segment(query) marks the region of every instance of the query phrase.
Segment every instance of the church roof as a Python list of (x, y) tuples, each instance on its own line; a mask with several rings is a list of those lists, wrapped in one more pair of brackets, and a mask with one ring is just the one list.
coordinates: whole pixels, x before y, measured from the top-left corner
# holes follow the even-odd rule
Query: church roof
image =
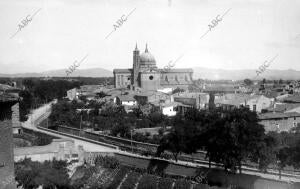
[(156, 62), (154, 57), (148, 50), (147, 45), (146, 43), (146, 47), (145, 52), (140, 55), (140, 63), (143, 64), (155, 64)]
[(181, 73), (185, 72), (192, 73), (193, 71), (193, 69), (191, 68), (178, 68), (176, 69), (168, 69), (170, 70), (163, 69), (159, 69), (160, 72), (169, 73)]
[(132, 69), (115, 69), (114, 68), (113, 73), (131, 73), (132, 71)]

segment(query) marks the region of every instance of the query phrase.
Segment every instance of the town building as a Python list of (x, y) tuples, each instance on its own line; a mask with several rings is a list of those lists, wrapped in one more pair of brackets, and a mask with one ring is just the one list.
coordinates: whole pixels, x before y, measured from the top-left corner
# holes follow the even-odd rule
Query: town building
[(280, 113), (282, 112), (269, 112), (267, 113), (259, 114), (259, 123), (263, 125), (266, 131), (266, 132), (273, 131), (281, 132), (282, 131), (289, 131), (294, 127), (296, 127), (299, 122), (300, 124), (300, 113), (294, 112)]
[(137, 45), (133, 53), (133, 67), (128, 69), (113, 69), (114, 77), (114, 82), (115, 88), (129, 88), (135, 90), (141, 89), (145, 91), (155, 91), (161, 88), (167, 88), (169, 87), (174, 88), (178, 87), (182, 88), (186, 88), (192, 83), (192, 79), (193, 69), (175, 69), (171, 68), (165, 69), (158, 69), (156, 65), (156, 61), (153, 55), (149, 51), (146, 44), (145, 52), (141, 54), (137, 47)]
[(259, 95), (245, 94), (239, 93), (241, 94), (231, 94), (219, 95), (221, 96), (216, 95), (215, 98), (214, 102), (216, 106), (217, 107), (221, 107), (224, 109), (230, 109), (235, 108), (246, 107), (253, 111), (260, 113), (265, 110), (274, 105), (274, 98), (268, 98), (263, 95)]
[(137, 105), (137, 100), (131, 95), (119, 95), (121, 96), (117, 96), (116, 99), (116, 104), (118, 105), (129, 106), (133, 106)]
[[(13, 134), (21, 134), (22, 132), (21, 124), (20, 119), (19, 101), (12, 106), (12, 115), (13, 113), (12, 120), (12, 124)], [(20, 89), (9, 85), (0, 84), (0, 95), (3, 94), (8, 94), (16, 97), (17, 99), (19, 96)], [(17, 83), (15, 82), (11, 83), (13, 84)]]
[(190, 93), (185, 92), (181, 93), (177, 93), (173, 95), (174, 100), (175, 102), (179, 102), (178, 106), (184, 105), (182, 106), (186, 107), (190, 107), (198, 109), (206, 109), (208, 108), (209, 98), (209, 94), (205, 93)]
[(15, 161), (19, 161), (26, 158), (31, 158), (32, 161), (37, 161), (42, 162), (47, 161), (51, 161), (55, 158), (56, 160), (73, 161), (71, 160), (76, 161), (83, 162), (84, 160), (85, 152), (82, 146), (79, 146), (76, 148), (74, 141), (70, 139), (53, 139), (52, 143), (48, 145), (42, 146), (36, 146), (17, 148), (14, 149), (14, 159)]

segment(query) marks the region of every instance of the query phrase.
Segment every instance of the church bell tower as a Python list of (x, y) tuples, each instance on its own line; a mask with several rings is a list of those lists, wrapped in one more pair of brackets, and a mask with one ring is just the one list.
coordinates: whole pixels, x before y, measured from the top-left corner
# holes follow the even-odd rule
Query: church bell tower
[(139, 51), (137, 47), (137, 43), (135, 49), (133, 52), (133, 73), (132, 84), (134, 87), (134, 88), (138, 87), (138, 83), (139, 67), (140, 67), (139, 62)]

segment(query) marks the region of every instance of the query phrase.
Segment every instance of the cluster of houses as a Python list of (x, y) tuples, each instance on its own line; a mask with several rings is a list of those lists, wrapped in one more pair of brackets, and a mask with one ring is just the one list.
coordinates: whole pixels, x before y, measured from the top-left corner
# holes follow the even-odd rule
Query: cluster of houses
[(174, 88), (166, 88), (154, 91), (135, 91), (124, 88), (117, 88), (98, 85), (85, 85), (76, 90), (76, 88), (72, 89), (67, 92), (67, 97), (69, 100), (80, 99), (81, 96), (85, 96), (88, 100), (109, 101), (114, 102), (115, 104), (124, 106), (125, 110), (129, 112), (135, 107), (139, 105), (150, 104), (160, 109), (163, 114), (167, 116), (173, 116), (177, 114), (184, 114), (188, 108), (207, 109), (209, 106), (209, 102), (212, 95), (214, 99), (213, 102), (216, 107), (226, 109), (246, 107), (253, 111), (257, 112), (261, 124), (265, 126), (266, 131), (288, 131), (300, 123), (300, 96), (295, 93), (289, 94), (291, 89), (284, 88), (281, 92), (275, 93), (278, 89), (274, 87), (269, 91), (266, 86), (262, 91), (260, 86), (254, 91), (244, 86), (234, 87), (233, 86), (227, 87), (226, 86), (218, 87), (210, 85), (203, 87), (201, 91), (197, 92), (181, 91), (174, 94)]

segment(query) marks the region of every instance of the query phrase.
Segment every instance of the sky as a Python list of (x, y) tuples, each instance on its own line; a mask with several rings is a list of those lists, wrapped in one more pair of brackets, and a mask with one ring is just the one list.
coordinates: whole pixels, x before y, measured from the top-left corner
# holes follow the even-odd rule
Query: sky
[[(226, 69), (258, 69), (263, 63), (278, 55), (276, 59), (270, 64), (269, 69), (291, 69), (300, 70), (300, 0), (162, 0), (25, 0), (0, 0), (0, 73), (12, 74), (10, 73), (39, 72), (58, 69), (66, 69), (72, 65), (75, 60), (79, 61), (87, 56), (80, 65), (79, 69), (93, 68), (97, 67), (112, 70), (116, 68), (132, 68), (132, 55), (136, 42), (141, 54), (145, 50), (146, 42), (150, 53), (154, 55), (158, 67), (163, 67), (181, 57), (175, 64), (175, 68), (187, 68), (200, 67)], [(117, 20), (125, 17), (131, 12), (124, 23), (114, 30)], [(26, 17), (32, 19), (17, 33), (19, 26)], [(222, 17), (219, 22), (209, 31), (209, 26), (213, 20)]]

